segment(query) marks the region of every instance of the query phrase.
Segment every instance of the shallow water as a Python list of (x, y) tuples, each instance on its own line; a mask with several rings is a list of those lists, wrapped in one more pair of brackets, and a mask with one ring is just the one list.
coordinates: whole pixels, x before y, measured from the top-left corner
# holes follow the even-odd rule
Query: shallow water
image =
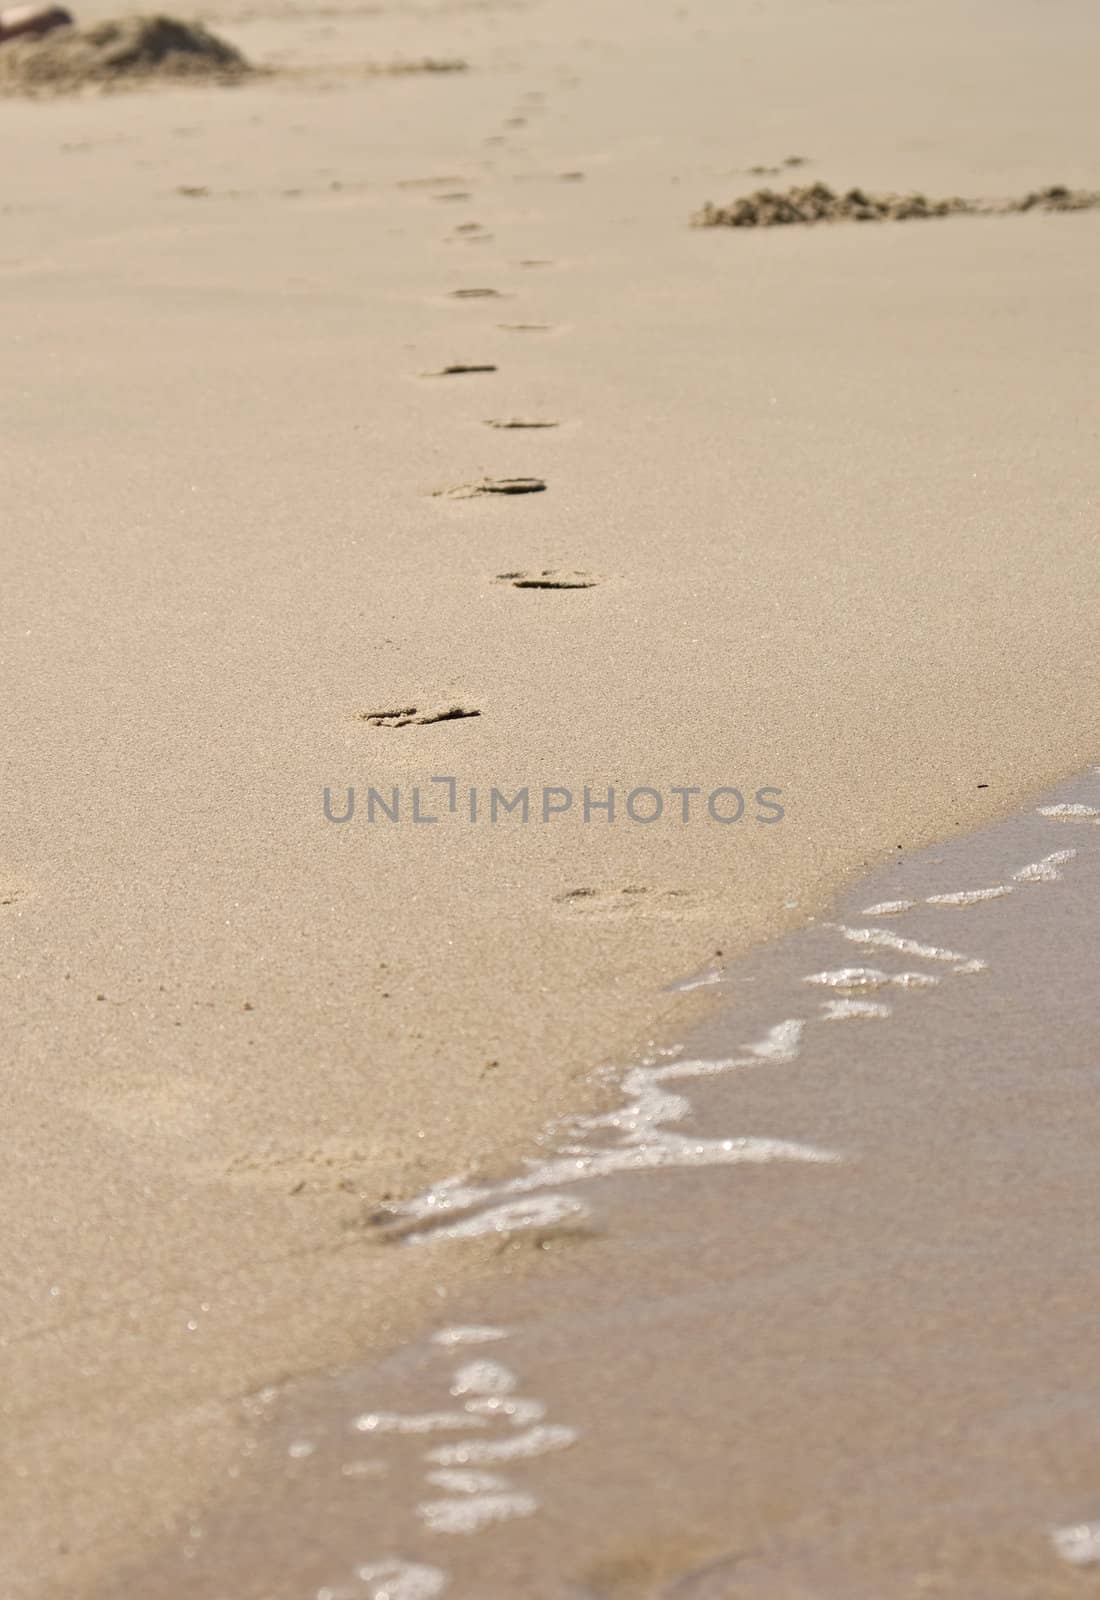
[(1094, 770), (1003, 823), (883, 868), (853, 890), (832, 916), (726, 969), (692, 975), (718, 994), (715, 1010), (683, 1047), (657, 1052), (617, 1074), (609, 1110), (550, 1128), (524, 1168), (494, 1183), (459, 1177), (372, 1220), (379, 1249), (451, 1252), (500, 1242), (500, 1267), (470, 1292), (441, 1300), (438, 1324), (379, 1363), (267, 1390), (248, 1404), (240, 1467), (224, 1504), (199, 1517), (137, 1581), (141, 1594), (367, 1600), (677, 1596), (680, 1600), (1081, 1595), (1100, 1581), (1100, 1310), (1096, 958), (1100, 885), (1100, 772)]

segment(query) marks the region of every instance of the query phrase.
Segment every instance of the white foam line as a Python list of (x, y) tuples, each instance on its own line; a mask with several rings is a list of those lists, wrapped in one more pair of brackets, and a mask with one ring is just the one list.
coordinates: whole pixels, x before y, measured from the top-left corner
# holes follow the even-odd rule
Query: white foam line
[(426, 1481), (450, 1494), (473, 1494), (508, 1489), (507, 1481), (498, 1475), (474, 1470), (448, 1469), (441, 1469), (426, 1474)]
[(457, 1325), (439, 1331), (432, 1336), (432, 1342), (444, 1346), (468, 1345), (498, 1341), (507, 1337), (507, 1330), (493, 1326)]
[(488, 1525), (534, 1514), (539, 1505), (533, 1495), (523, 1492), (510, 1492), (479, 1495), (469, 1498), (447, 1499), (422, 1503), (417, 1508), (418, 1514), (430, 1532), (449, 1534), (473, 1534)]
[(898, 974), (890, 974), (879, 969), (859, 967), (832, 969), (805, 976), (803, 981), (843, 991), (873, 990), (888, 986), (910, 988), (931, 987), (940, 982), (938, 975), (906, 972)]
[(472, 1414), (489, 1417), (505, 1417), (515, 1426), (525, 1426), (542, 1420), (546, 1413), (546, 1406), (539, 1400), (513, 1396), (507, 1397), (492, 1396), (485, 1398), (466, 1401), (466, 1409)]
[(913, 908), (915, 902), (907, 899), (882, 902), (870, 907), (864, 908), (863, 915), (875, 917), (898, 915)]
[[(445, 1591), (448, 1584), (447, 1575), (434, 1566), (396, 1561), (361, 1564), (355, 1570), (361, 1583), (368, 1585), (368, 1592), (361, 1600), (434, 1600)], [(324, 1591), (318, 1591), (318, 1600), (323, 1600)]]
[[(695, 1059), (671, 1062), (663, 1066), (635, 1069), (649, 1073), (653, 1082), (659, 1082), (689, 1077), (701, 1077), (721, 1075), (740, 1065), (754, 1064), (733, 1058), (715, 1059)], [(593, 1126), (596, 1119), (589, 1117), (574, 1118), (575, 1125)], [(623, 1080), (624, 1087), (631, 1074), (627, 1074)]]
[(803, 981), (840, 990), (877, 989), (889, 983), (890, 975), (879, 969), (860, 967), (851, 967), (826, 970), (805, 976)]
[(487, 1360), (479, 1360), (467, 1364), (456, 1371), (451, 1387), (451, 1394), (457, 1398), (464, 1395), (483, 1396), (507, 1395), (517, 1386), (517, 1378), (511, 1370), (499, 1363)]
[(427, 1453), (427, 1459), (443, 1467), (488, 1464), (532, 1458), (569, 1447), (576, 1441), (578, 1435), (576, 1429), (560, 1424), (541, 1424), (513, 1437), (500, 1440), (468, 1440), (435, 1448)]
[(407, 1415), (392, 1413), (365, 1413), (355, 1418), (352, 1425), (357, 1432), (374, 1433), (421, 1434), (439, 1431), (452, 1431), (471, 1426), (485, 1426), (481, 1421), (471, 1422), (470, 1417), (463, 1411)]
[(772, 1027), (762, 1041), (744, 1046), (754, 1057), (777, 1062), (788, 1062), (796, 1059), (800, 1052), (804, 1023), (797, 1019), (788, 1019)]
[[(582, 1138), (611, 1128), (621, 1136), (617, 1145), (595, 1147), (579, 1141), (564, 1147), (546, 1161), (529, 1161), (526, 1173), (496, 1185), (472, 1186), (454, 1178), (403, 1204), (396, 1212), (426, 1227), (410, 1229), (406, 1236), (411, 1243), (504, 1234), (520, 1228), (543, 1227), (589, 1215), (584, 1203), (556, 1194), (545, 1194), (536, 1199), (518, 1200), (514, 1197), (617, 1174), (662, 1168), (679, 1168), (786, 1160), (835, 1163), (840, 1156), (818, 1147), (769, 1137), (744, 1137), (725, 1139), (687, 1138), (667, 1132), (663, 1124), (684, 1119), (692, 1108), (687, 1098), (659, 1087), (667, 1079), (718, 1074), (739, 1067), (790, 1061), (797, 1056), (803, 1021), (789, 1019), (772, 1027), (762, 1039), (747, 1047), (749, 1055), (716, 1061), (677, 1061), (633, 1067), (621, 1080), (626, 1104), (601, 1115), (571, 1119)], [(452, 1222), (438, 1225), (449, 1211), (470, 1212)], [(908, 983), (908, 974), (888, 981)], [(914, 982), (935, 982), (913, 974)]]
[(940, 894), (927, 897), (925, 903), (934, 906), (948, 906), (962, 908), (1000, 898), (1013, 892), (1012, 885), (1001, 884), (987, 888)]
[[(581, 1220), (589, 1215), (588, 1207), (581, 1201), (570, 1197), (551, 1194), (501, 1204), (428, 1232), (415, 1232), (408, 1235), (412, 1243), (448, 1239), (469, 1239), (494, 1234), (505, 1234), (530, 1228), (551, 1227), (568, 1219)], [(476, 1198), (483, 1202), (509, 1190), (511, 1186), (480, 1191)]]
[(1071, 1565), (1082, 1566), (1100, 1563), (1100, 1521), (1066, 1526), (1053, 1530), (1051, 1536), (1052, 1542), (1059, 1556)]
[(898, 953), (938, 962), (951, 963), (968, 962), (971, 958), (943, 947), (925, 944), (915, 940), (902, 937), (888, 930), (873, 928), (851, 928), (841, 924), (831, 924), (848, 941), (870, 948), (890, 949)]
[(1022, 883), (1032, 883), (1062, 881), (1063, 874), (1057, 869), (1078, 855), (1076, 849), (1069, 848), (1050, 853), (1036, 862), (1028, 864), (1013, 874), (1013, 880)]
[(721, 970), (713, 970), (702, 975), (679, 982), (670, 986), (671, 992), (689, 992), (699, 988), (716, 985), (723, 980), (725, 973)]
[(874, 1019), (887, 1018), (892, 1015), (892, 1008), (886, 1004), (870, 1001), (845, 999), (822, 1002), (822, 1020)]
[(1078, 803), (1069, 804), (1061, 803), (1038, 808), (1038, 814), (1046, 818), (1068, 820), (1093, 820), (1100, 819), (1100, 808)]

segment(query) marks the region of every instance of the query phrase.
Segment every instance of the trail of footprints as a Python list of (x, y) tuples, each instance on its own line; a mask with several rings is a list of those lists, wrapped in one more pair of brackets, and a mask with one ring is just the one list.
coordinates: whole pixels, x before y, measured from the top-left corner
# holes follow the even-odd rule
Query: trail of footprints
[[(432, 498), (446, 500), (507, 499), (544, 494), (549, 487), (545, 479), (535, 475), (488, 477), (432, 491)], [(550, 591), (576, 591), (594, 588), (604, 581), (600, 574), (580, 569), (520, 568), (495, 575), (493, 581), (519, 590)], [(456, 705), (428, 711), (412, 705), (357, 713), (357, 719), (375, 728), (402, 729), (481, 715), (480, 711)], [(431, 198), (445, 200), (470, 198), (460, 178), (445, 176), (403, 180), (398, 187), (434, 191)], [(420, 374), (426, 380), (497, 374), (496, 362), (454, 361)], [(483, 426), (500, 431), (540, 431), (560, 427), (558, 418), (514, 416), (485, 418)], [(513, 297), (510, 292), (488, 285), (473, 285), (451, 289), (446, 298), (464, 303), (493, 302)], [(537, 321), (498, 322), (499, 330), (516, 332), (551, 332), (554, 325)], [(451, 236), (472, 242), (492, 237), (480, 223), (460, 223)], [(553, 265), (545, 259), (527, 257), (516, 264), (524, 269)], [(584, 174), (568, 172), (558, 176), (578, 179)]]
[[(800, 1059), (810, 1030), (818, 1025), (889, 1020), (897, 991), (933, 995), (944, 980), (979, 978), (989, 964), (980, 956), (900, 934), (880, 922), (913, 912), (919, 902), (902, 898), (868, 906), (865, 926), (829, 925), (841, 947), (863, 957), (803, 975), (807, 996), (816, 995), (812, 1014), (785, 1017), (725, 1059), (682, 1059), (680, 1047), (661, 1050), (630, 1067), (619, 1078), (620, 1104), (604, 1113), (562, 1119), (537, 1141), (541, 1152), (512, 1177), (481, 1183), (456, 1175), (415, 1196), (376, 1210), (369, 1219), (377, 1238), (405, 1248), (490, 1236), (502, 1238), (586, 1229), (592, 1212), (573, 1187), (621, 1173), (787, 1161), (828, 1166), (844, 1162), (844, 1153), (804, 1141), (755, 1136), (705, 1137), (676, 1131), (693, 1110), (685, 1089), (691, 1081), (735, 1072), (780, 1070)], [(517, 1376), (501, 1362), (479, 1357), (455, 1366), (444, 1406), (425, 1413), (370, 1411), (353, 1419), (352, 1432), (373, 1442), (428, 1438), (421, 1454), (424, 1490), (415, 1512), (428, 1537), (469, 1536), (494, 1525), (535, 1515), (539, 1501), (528, 1485), (510, 1477), (519, 1464), (572, 1445), (579, 1435), (573, 1426), (547, 1421), (543, 1402), (517, 1394)], [(357, 1566), (351, 1586), (339, 1584), (317, 1591), (317, 1600), (437, 1600), (449, 1587), (449, 1573), (437, 1564), (385, 1556)], [(1001, 882), (933, 894), (918, 904), (963, 910), (986, 905), (1031, 887), (1057, 884), (1078, 851), (1067, 846), (1020, 866)], [(564, 591), (592, 588), (601, 578), (583, 569), (520, 568), (496, 574), (494, 582), (522, 590)], [(435, 493), (444, 499), (509, 498), (546, 493), (547, 481), (535, 476), (481, 479)], [(429, 711), (410, 705), (359, 714), (371, 727), (402, 728), (480, 715), (458, 704)], [(1053, 1549), (1066, 1562), (1083, 1565), (1100, 1560), (1099, 1522), (1052, 1530)], [(433, 1337), (444, 1351), (503, 1340), (505, 1330), (487, 1327), (448, 1327)], [(1039, 807), (1039, 814), (1052, 823), (1100, 823), (1100, 807), (1066, 804)], [(519, 416), (486, 418), (483, 425), (501, 431), (557, 428), (557, 419)], [(493, 362), (453, 362), (424, 377), (490, 376), (499, 370)], [(492, 286), (453, 289), (452, 300), (491, 303), (506, 297)], [(452, 235), (473, 242), (491, 237), (479, 224), (467, 222)], [(722, 980), (717, 970), (679, 986), (685, 989)], [(544, 328), (535, 322), (498, 325), (524, 331)], [(310, 1454), (311, 1440), (290, 1446), (291, 1453)], [(362, 1464), (364, 1474), (388, 1470), (376, 1461)], [(587, 903), (577, 890), (564, 899), (570, 905)], [(530, 258), (523, 267), (550, 265)]]

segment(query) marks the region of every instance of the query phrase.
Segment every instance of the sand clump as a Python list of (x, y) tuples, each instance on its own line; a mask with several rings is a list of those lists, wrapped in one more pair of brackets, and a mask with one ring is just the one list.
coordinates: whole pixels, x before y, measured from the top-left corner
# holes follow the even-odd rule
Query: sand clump
[(198, 23), (190, 23), (162, 15), (146, 15), (107, 20), (84, 28), (62, 27), (40, 38), (19, 38), (0, 48), (0, 92), (8, 94), (41, 95), (74, 93), (89, 89), (105, 90), (123, 88), (159, 80), (235, 83), (256, 72), (239, 51)]
[(780, 192), (765, 187), (721, 207), (708, 202), (692, 220), (695, 226), (766, 227), (800, 223), (926, 219), (961, 214), (1007, 214), (1032, 210), (1069, 211), (1100, 207), (1100, 193), (1053, 186), (1014, 199), (1000, 200), (970, 199), (956, 196), (932, 200), (922, 194), (871, 193), (855, 187), (839, 195), (824, 183), (818, 182)]

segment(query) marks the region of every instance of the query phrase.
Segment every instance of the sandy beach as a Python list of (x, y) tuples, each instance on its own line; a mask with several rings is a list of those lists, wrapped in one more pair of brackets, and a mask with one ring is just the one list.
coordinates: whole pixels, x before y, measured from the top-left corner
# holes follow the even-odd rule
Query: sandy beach
[[(714, 994), (668, 986), (796, 935), (865, 874), (1008, 816), (1096, 760), (1096, 210), (756, 228), (692, 227), (702, 207), (791, 182), (997, 201), (1058, 185), (1095, 192), (1095, 12), (1085, 4), (744, 3), (294, 4), (240, 0), (200, 19), (269, 73), (233, 87), (148, 84), (127, 93), (1, 98), (0, 282), (5, 458), (0, 583), (3, 746), (0, 924), (6, 1091), (0, 1308), (5, 1506), (0, 1587), (15, 1600), (106, 1595), (121, 1572), (149, 1571), (242, 1475), (242, 1405), (262, 1390), (411, 1349), (448, 1302), (498, 1284), (503, 1258), (486, 1242), (450, 1252), (377, 1249), (365, 1219), (460, 1173), (486, 1182), (514, 1170), (552, 1120), (605, 1105), (599, 1072), (706, 1025)], [(480, 1572), (485, 1594), (523, 1593), (523, 1564)], [(263, 1595), (309, 1595), (303, 1568)], [(491, 806), (527, 787), (531, 815)], [(81, 22), (118, 14), (98, 0)]]

